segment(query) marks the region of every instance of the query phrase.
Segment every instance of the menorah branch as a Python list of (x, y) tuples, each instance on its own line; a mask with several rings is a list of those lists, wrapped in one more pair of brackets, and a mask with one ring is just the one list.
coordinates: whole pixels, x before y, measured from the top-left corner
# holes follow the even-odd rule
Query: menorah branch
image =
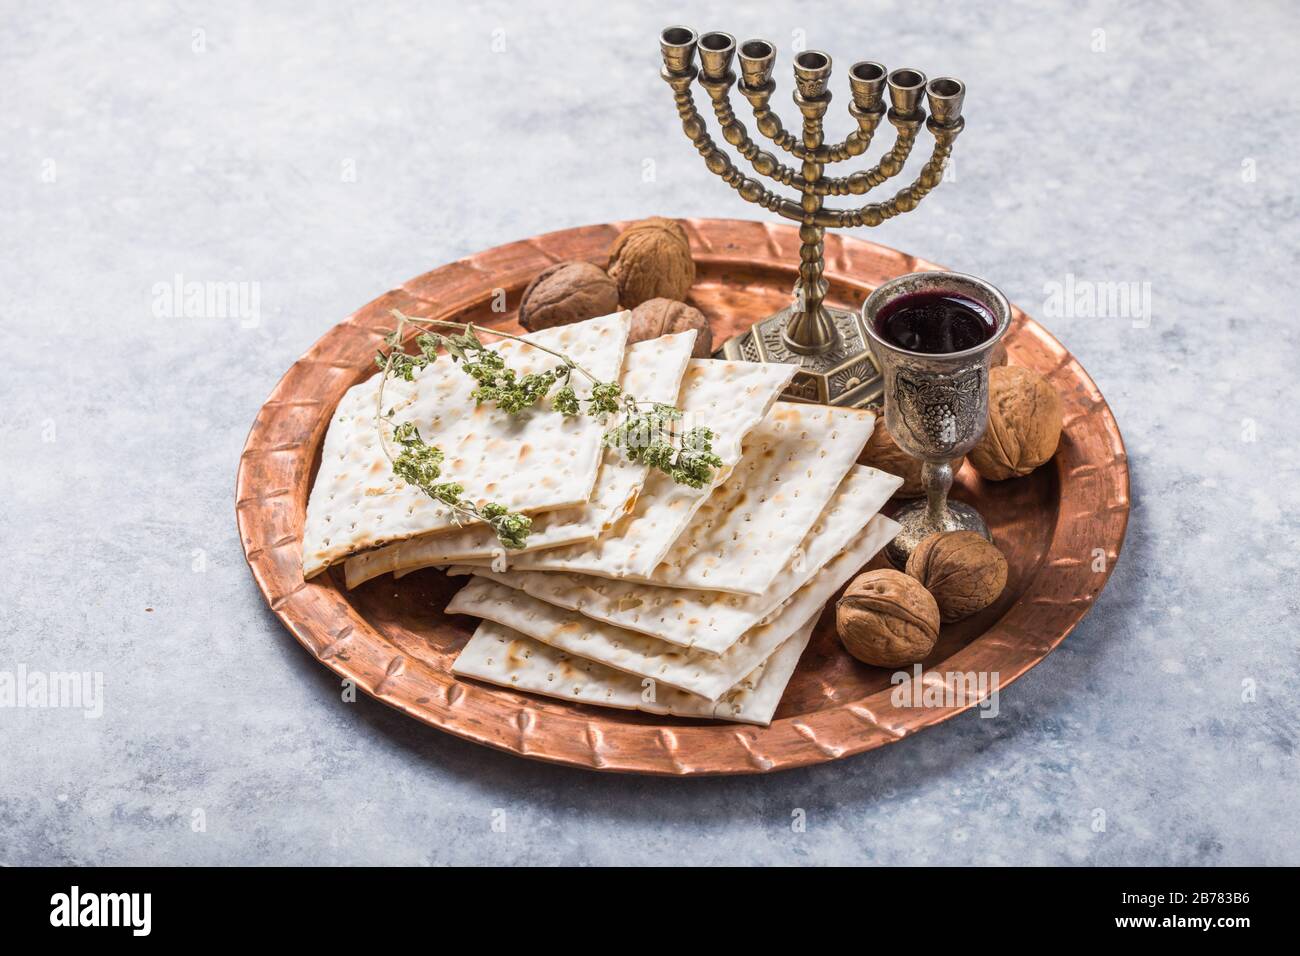
[(735, 78), (716, 82), (706, 81), (701, 82), (712, 98), (715, 116), (719, 123), (724, 139), (736, 149), (738, 153), (748, 161), (757, 173), (803, 192), (809, 187), (798, 171), (779, 162), (773, 154), (760, 148), (752, 139), (743, 123), (736, 116), (729, 97), (729, 90)]
[(855, 210), (838, 210), (823, 208), (816, 218), (817, 226), (844, 228), (863, 226), (873, 227), (904, 212), (912, 211), (942, 180), (944, 169), (952, 151), (953, 142), (962, 129), (961, 120), (952, 127), (935, 130), (936, 142), (930, 157), (912, 184), (902, 189), (890, 199), (882, 203), (869, 203)]
[(740, 85), (740, 92), (749, 102), (756, 121), (756, 127), (763, 136), (783, 150), (800, 159), (805, 158), (805, 149), (798, 137), (786, 130), (781, 120), (769, 107), (770, 98), (775, 89), (775, 82), (769, 79), (757, 87), (752, 87), (744, 81)]
[(801, 220), (802, 212), (798, 204), (784, 198), (764, 187), (756, 180), (745, 176), (716, 145), (707, 131), (703, 118), (699, 113), (689, 87), (697, 72), (692, 68), (682, 75), (673, 75), (665, 71), (665, 78), (674, 88), (674, 98), (684, 131), (704, 159), (707, 168), (734, 188), (745, 200), (759, 205), (788, 219)]
[[(804, 193), (825, 196), (863, 195), (901, 172), (911, 151), (923, 120), (907, 121), (891, 117), (897, 128), (895, 143), (872, 169), (838, 177), (822, 177), (810, 182), (797, 170), (780, 162), (774, 154), (761, 148), (749, 135), (745, 124), (736, 115), (728, 93), (734, 81), (716, 81), (700, 80), (701, 84), (711, 96), (715, 116), (725, 139), (759, 174)], [(866, 149), (884, 113), (883, 109), (859, 118), (862, 150)], [(797, 155), (807, 157), (804, 162), (813, 162), (823, 165), (837, 160), (831, 158), (823, 159), (824, 149), (808, 150), (800, 140)], [(741, 85), (742, 95), (749, 95)]]
[(740, 91), (750, 102), (756, 121), (756, 127), (763, 136), (798, 159), (815, 161), (824, 164), (838, 163), (862, 154), (868, 149), (879, 117), (874, 117), (874, 122), (850, 133), (844, 141), (812, 150), (807, 149), (798, 137), (786, 130), (780, 119), (768, 106), (768, 100), (775, 86), (765, 90), (753, 91), (741, 83)]
[(917, 120), (908, 122), (896, 122), (896, 136), (894, 144), (871, 169), (854, 173), (847, 176), (828, 178), (819, 183), (818, 194), (825, 196), (863, 195), (901, 172), (913, 148), (921, 122)]

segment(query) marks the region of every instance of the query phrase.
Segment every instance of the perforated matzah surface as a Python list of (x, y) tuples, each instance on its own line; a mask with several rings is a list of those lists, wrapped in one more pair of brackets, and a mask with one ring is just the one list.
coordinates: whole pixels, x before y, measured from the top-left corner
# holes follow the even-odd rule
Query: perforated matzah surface
[(746, 436), (742, 458), (725, 482), (711, 494), (646, 582), (672, 587), (727, 591), (761, 596), (785, 566), (858, 457), (871, 434), (875, 417), (871, 411), (777, 402), (761, 423)]
[(669, 687), (659, 687), (637, 677), (582, 658), (577, 658), (492, 621), (484, 621), (455, 661), (452, 672), (516, 690), (526, 691), (581, 703), (686, 717), (706, 717), (763, 725), (769, 724), (815, 626), (815, 617), (804, 624), (764, 662), (716, 702)]
[[(582, 544), (522, 555), (510, 564), (517, 569), (574, 571), (611, 577), (648, 576), (661, 561), (712, 491), (677, 484), (661, 472), (651, 472), (631, 513), (615, 523), (614, 527), (590, 545)], [(693, 417), (692, 423), (707, 426), (715, 432), (714, 450), (724, 462), (714, 486), (719, 485), (741, 457), (742, 440), (763, 418), (794, 374), (795, 366), (696, 359), (690, 362), (681, 391), (681, 407)]]
[(548, 603), (579, 612), (587, 617), (711, 654), (721, 654), (751, 628), (778, 609), (821, 568), (852, 544), (869, 553), (863, 563), (893, 537), (895, 523), (876, 514), (901, 484), (901, 478), (859, 464), (853, 467), (800, 545), (797, 560), (789, 561), (762, 596), (743, 596), (721, 592), (670, 588), (560, 572), (495, 572), (485, 568), (462, 569), (515, 588)]
[[(513, 510), (540, 511), (579, 504), (589, 499), (600, 462), (603, 425), (586, 415), (568, 419), (546, 408), (510, 415), (491, 404), (476, 406), (470, 394), (477, 383), (445, 355), (416, 374), (414, 382), (390, 381), (384, 391), (385, 412), (393, 408), (393, 424), (415, 421), (424, 440), (446, 452), (442, 478), (463, 484), (466, 496), (478, 502), (496, 501)], [(356, 551), (420, 534), (455, 527), (450, 510), (394, 475), (376, 429), (376, 396), (381, 376), (377, 374), (347, 391), (334, 413), (323, 444), (321, 464), (309, 498), (303, 536), (303, 571), (307, 578)], [(621, 367), (631, 314), (622, 313), (530, 334), (529, 339), (566, 354), (602, 381), (615, 380)], [(544, 371), (560, 364), (555, 357), (521, 342), (506, 340), (492, 344), (520, 374)], [(574, 385), (582, 395), (586, 383), (575, 376)]]

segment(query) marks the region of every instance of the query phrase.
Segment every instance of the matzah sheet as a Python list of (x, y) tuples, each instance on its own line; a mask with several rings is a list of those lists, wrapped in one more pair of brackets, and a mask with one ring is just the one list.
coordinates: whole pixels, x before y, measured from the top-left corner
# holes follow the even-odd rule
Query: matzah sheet
[[(590, 498), (602, 455), (603, 424), (587, 415), (567, 418), (544, 407), (510, 415), (489, 402), (478, 406), (470, 395), (478, 383), (444, 355), (416, 373), (412, 382), (394, 378), (385, 387), (383, 412), (393, 409), (392, 423), (415, 422), (424, 440), (446, 452), (442, 479), (463, 484), (466, 496), (478, 503), (497, 502), (512, 510), (534, 512), (582, 504)], [(455, 528), (452, 510), (395, 476), (376, 429), (376, 398), (382, 374), (349, 389), (334, 412), (324, 440), (321, 464), (309, 498), (303, 538), (303, 571), (308, 578), (357, 551), (420, 534)], [(533, 333), (527, 338), (562, 352), (603, 381), (615, 380), (621, 369), (631, 313), (622, 313)], [(545, 371), (561, 364), (558, 358), (521, 342), (506, 340), (491, 344), (519, 374)], [(574, 388), (583, 395), (588, 382), (575, 375)]]
[(806, 648), (818, 618), (812, 617), (744, 679), (715, 702), (680, 691), (563, 652), (494, 622), (484, 621), (453, 664), (453, 673), (509, 688), (576, 702), (673, 716), (713, 718), (766, 726), (770, 723), (802, 653)]
[(726, 481), (713, 492), (652, 574), (640, 580), (662, 586), (762, 595), (788, 563), (858, 457), (871, 434), (875, 417), (871, 411), (779, 402), (746, 438), (741, 460)]

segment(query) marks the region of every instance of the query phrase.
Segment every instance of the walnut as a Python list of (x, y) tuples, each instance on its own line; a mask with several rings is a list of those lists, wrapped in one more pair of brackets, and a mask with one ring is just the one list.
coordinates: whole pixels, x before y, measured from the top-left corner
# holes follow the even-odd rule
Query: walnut
[(632, 312), (631, 331), (628, 340), (628, 344), (655, 338), (664, 335), (684, 332), (694, 329), (697, 333), (692, 354), (695, 358), (709, 358), (712, 348), (712, 334), (710, 325), (704, 315), (696, 309), (684, 303), (665, 298), (652, 298), (638, 305)]
[(624, 308), (633, 308), (652, 298), (684, 299), (695, 278), (695, 268), (686, 231), (674, 220), (655, 217), (631, 225), (617, 237), (611, 246), (608, 271), (617, 284), (620, 301)]
[(951, 622), (963, 619), (987, 607), (995, 601), (1006, 585), (1008, 572), (1007, 562), (1001, 551), (975, 531), (955, 531), (931, 535), (919, 543), (908, 559), (906, 573), (917, 579), (935, 598), (942, 622)]
[(618, 291), (614, 281), (596, 265), (582, 261), (557, 263), (540, 272), (524, 290), (519, 310), (519, 322), (526, 330), (533, 331), (569, 324), (618, 312)]
[(992, 480), (1002, 480), (1026, 475), (1051, 458), (1057, 447), (1062, 426), (1062, 409), (1060, 399), (1054, 388), (1039, 374), (1027, 368), (1009, 365), (991, 368), (989, 386), (989, 417), (987, 430), (974, 449), (968, 453), (973, 465), (982, 477)]
[(915, 579), (891, 568), (864, 572), (854, 580), (837, 603), (836, 614), (838, 634), (847, 651), (858, 660), (876, 666), (891, 667), (922, 661), (932, 650), (939, 634), (940, 612), (933, 596)]
[[(911, 456), (899, 448), (885, 425), (884, 417), (881, 413), (877, 417), (874, 430), (858, 460), (860, 464), (867, 465), (902, 478), (904, 483), (895, 493), (895, 497), (910, 498), (925, 494), (921, 479), (922, 461)], [(950, 462), (954, 474), (961, 468), (964, 458), (958, 457)]]

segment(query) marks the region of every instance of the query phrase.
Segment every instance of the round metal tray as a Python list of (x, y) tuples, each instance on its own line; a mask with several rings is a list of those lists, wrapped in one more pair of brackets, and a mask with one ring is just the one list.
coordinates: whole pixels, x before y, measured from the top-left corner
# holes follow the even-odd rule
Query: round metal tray
[[(271, 607), (298, 641), (327, 666), (387, 704), (442, 730), (523, 756), (600, 770), (676, 775), (766, 772), (834, 760), (893, 742), (972, 706), (894, 706), (889, 671), (862, 665), (840, 650), (831, 601), (769, 728), (665, 717), (574, 704), (455, 679), (449, 667), (477, 622), (441, 611), (461, 583), (431, 569), (395, 581), (388, 575), (348, 592), (339, 567), (306, 583), (299, 567), (306, 501), (331, 411), (347, 388), (373, 373), (373, 356), (393, 310), (517, 330), (513, 314), (491, 311), (496, 291), (504, 288), (512, 305), (534, 274), (557, 260), (586, 259), (603, 265), (608, 245), (625, 224), (615, 223), (559, 231), (492, 249), (424, 274), (372, 301), (325, 334), (281, 379), (255, 420), (239, 463), (236, 509), (241, 539), (254, 577)], [(958, 475), (953, 497), (976, 502), (1011, 565), (1007, 588), (993, 607), (944, 629), (934, 652), (924, 663), (927, 682), (942, 682), (949, 673), (996, 673), (1003, 689), (1059, 645), (1091, 607), (1119, 556), (1128, 516), (1128, 472), (1124, 446), (1114, 417), (1089, 375), (1059, 342), (1018, 308), (1005, 341), (1011, 363), (1037, 369), (1061, 392), (1065, 425), (1056, 458), (1025, 479), (984, 483), (968, 465)], [(795, 277), (799, 240), (794, 227), (735, 220), (685, 220), (698, 269), (689, 300), (711, 318), (718, 343), (786, 304)], [(826, 264), (830, 303), (858, 307), (875, 286), (897, 274), (940, 267), (873, 243), (827, 235)]]

